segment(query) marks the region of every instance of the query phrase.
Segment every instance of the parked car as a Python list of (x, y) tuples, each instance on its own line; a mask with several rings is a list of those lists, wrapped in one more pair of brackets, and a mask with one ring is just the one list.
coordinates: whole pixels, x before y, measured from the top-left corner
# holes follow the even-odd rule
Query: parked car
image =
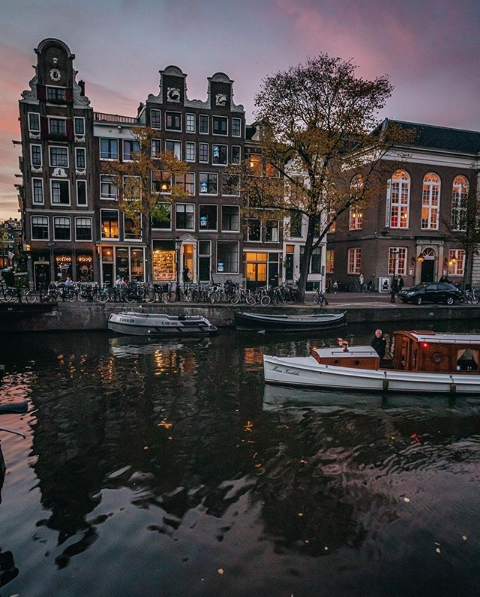
[(411, 288), (400, 291), (398, 297), (405, 303), (409, 302), (418, 304), (419, 305), (425, 302), (444, 303), (451, 305), (461, 300), (464, 293), (451, 283), (445, 283), (441, 282), (435, 283), (427, 283), (423, 282)]

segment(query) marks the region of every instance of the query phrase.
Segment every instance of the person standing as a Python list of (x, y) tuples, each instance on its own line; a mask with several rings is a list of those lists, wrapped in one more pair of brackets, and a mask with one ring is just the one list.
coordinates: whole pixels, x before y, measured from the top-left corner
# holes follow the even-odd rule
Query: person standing
[(376, 351), (382, 361), (385, 357), (386, 345), (386, 340), (381, 329), (377, 329), (374, 334), (374, 336), (371, 342), (371, 347)]
[(404, 286), (404, 281), (401, 275), (399, 275), (397, 279), (397, 287), (399, 293), (403, 288)]
[(390, 294), (391, 298), (390, 301), (391, 303), (395, 303), (396, 302), (395, 295), (397, 294), (398, 290), (397, 281), (395, 277), (393, 277), (392, 280), (390, 290)]
[(360, 273), (359, 278), (360, 292), (364, 292), (364, 278), (363, 273)]

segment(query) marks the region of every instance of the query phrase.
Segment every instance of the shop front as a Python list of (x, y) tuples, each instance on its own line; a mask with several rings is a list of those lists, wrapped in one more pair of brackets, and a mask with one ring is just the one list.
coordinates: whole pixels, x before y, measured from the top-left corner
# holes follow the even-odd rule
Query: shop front
[(54, 258), (55, 268), (55, 281), (60, 282), (65, 281), (68, 276), (72, 277), (72, 258), (71, 254), (55, 254)]
[(121, 278), (128, 282), (145, 282), (145, 266), (144, 247), (118, 246), (100, 246), (101, 275), (101, 283), (112, 287), (115, 283), (116, 279)]
[(248, 290), (254, 290), (262, 286), (267, 286), (275, 287), (279, 285), (280, 263), (281, 253), (247, 252), (245, 256), (246, 285)]
[(93, 281), (93, 258), (92, 254), (76, 254), (76, 270), (74, 279), (79, 282), (89, 282)]
[[(153, 282), (176, 282), (177, 276), (177, 271), (176, 266), (177, 258), (175, 244), (174, 240), (153, 241)], [(180, 274), (179, 279), (181, 283), (196, 281), (195, 243), (187, 240), (183, 240), (179, 254), (179, 270)]]

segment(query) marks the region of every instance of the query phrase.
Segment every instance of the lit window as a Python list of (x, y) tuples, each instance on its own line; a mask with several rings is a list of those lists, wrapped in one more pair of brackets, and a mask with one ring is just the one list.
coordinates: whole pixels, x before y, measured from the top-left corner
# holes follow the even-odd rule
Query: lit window
[(440, 189), (440, 179), (435, 173), (427, 173), (423, 180), (422, 206), (421, 229), (438, 230), (439, 224), (439, 211)]
[(452, 230), (465, 231), (467, 224), (467, 202), (469, 190), (469, 184), (467, 179), (463, 176), (456, 176), (453, 182), (452, 195), (452, 212), (451, 216), (452, 224)]
[(448, 271), (449, 275), (454, 276), (464, 276), (465, 256), (465, 251), (462, 249), (453, 249), (449, 251)]
[(406, 275), (407, 273), (406, 266), (407, 268), (407, 248), (403, 247), (390, 247), (388, 254), (388, 273), (390, 276), (399, 275)]
[(406, 171), (402, 170), (397, 170), (393, 175), (391, 180), (389, 189), (387, 193), (387, 226), (394, 228), (408, 228), (409, 218), (409, 206), (410, 184), (410, 178)]
[(361, 248), (352, 248), (348, 250), (348, 274), (361, 274), (361, 262), (362, 252)]

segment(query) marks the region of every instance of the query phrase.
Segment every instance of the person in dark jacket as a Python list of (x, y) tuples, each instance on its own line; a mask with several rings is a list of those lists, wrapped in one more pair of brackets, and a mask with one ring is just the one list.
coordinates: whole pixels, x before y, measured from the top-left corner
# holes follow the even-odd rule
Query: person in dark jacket
[(376, 329), (375, 333), (371, 343), (371, 347), (376, 351), (379, 356), (382, 361), (385, 357), (386, 345), (386, 340), (381, 329)]

